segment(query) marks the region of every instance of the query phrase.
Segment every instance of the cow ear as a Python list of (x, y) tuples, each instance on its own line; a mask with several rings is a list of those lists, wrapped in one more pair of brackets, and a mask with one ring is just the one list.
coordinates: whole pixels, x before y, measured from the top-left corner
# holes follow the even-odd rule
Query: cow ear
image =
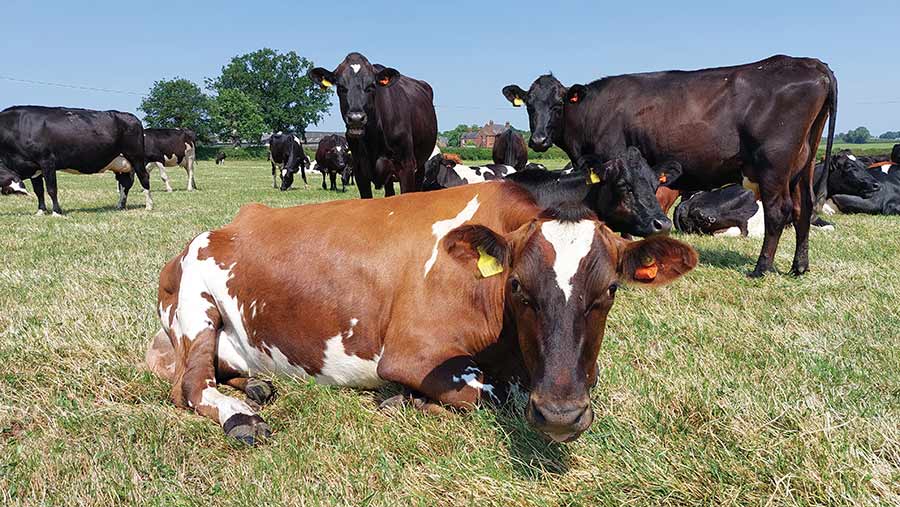
[(480, 225), (464, 225), (451, 230), (444, 238), (443, 245), (450, 256), (467, 266), (472, 266), (474, 274), (481, 278), (488, 278), (508, 271), (509, 265), (509, 250), (506, 240), (487, 227)]
[(508, 85), (502, 89), (502, 93), (507, 100), (515, 107), (523, 106), (529, 94), (516, 85)]
[(336, 78), (333, 72), (332, 72), (320, 67), (312, 68), (308, 73), (308, 77), (314, 82), (320, 85), (324, 89), (331, 87), (336, 82)]
[(654, 171), (657, 175), (660, 186), (669, 186), (681, 176), (683, 171), (682, 165), (676, 161), (669, 161), (655, 166)]
[(391, 86), (400, 74), (396, 69), (388, 67), (380, 70), (376, 75), (375, 79), (376, 83), (380, 86), (385, 87)]
[(566, 92), (565, 96), (565, 100), (567, 103), (574, 104), (580, 103), (584, 98), (586, 92), (586, 88), (584, 85), (576, 84), (569, 87)]
[(588, 185), (602, 183), (616, 179), (620, 172), (625, 169), (623, 160), (618, 158), (605, 162), (597, 155), (590, 154), (580, 157), (575, 165), (576, 170), (585, 172)]
[(698, 254), (690, 245), (668, 237), (653, 237), (638, 241), (630, 241), (620, 240), (619, 247), (620, 251), (619, 272), (620, 278), (627, 282), (650, 286), (659, 286), (670, 282), (693, 269), (698, 261)]

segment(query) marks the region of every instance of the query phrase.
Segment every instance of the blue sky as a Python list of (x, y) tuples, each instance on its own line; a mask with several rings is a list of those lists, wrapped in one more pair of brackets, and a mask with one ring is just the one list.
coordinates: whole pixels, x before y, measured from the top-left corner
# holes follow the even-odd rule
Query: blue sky
[[(763, 0), (751, 2), (704, 1), (583, 2), (526, 1), (383, 2), (112, 2), (0, 1), (4, 21), (0, 36), (0, 73), (2, 77), (71, 84), (145, 93), (155, 80), (180, 76), (202, 84), (204, 78), (215, 76), (230, 57), (264, 47), (294, 51), (327, 68), (333, 68), (349, 51), (360, 51), (371, 59), (432, 83), (441, 130), (491, 119), (527, 128), (526, 112), (510, 107), (499, 90), (511, 82), (526, 88), (537, 75), (551, 70), (566, 84), (583, 83), (605, 75), (668, 69), (689, 69), (751, 62), (777, 53), (817, 57), (828, 63), (840, 80), (838, 130), (866, 126), (876, 135), (888, 130), (900, 130), (900, 67), (896, 61), (900, 9), (895, 0), (858, 2)], [(16, 104), (38, 104), (136, 111), (140, 96), (44, 86), (0, 79), (0, 108)], [(343, 130), (335, 101), (333, 111), (316, 129)]]

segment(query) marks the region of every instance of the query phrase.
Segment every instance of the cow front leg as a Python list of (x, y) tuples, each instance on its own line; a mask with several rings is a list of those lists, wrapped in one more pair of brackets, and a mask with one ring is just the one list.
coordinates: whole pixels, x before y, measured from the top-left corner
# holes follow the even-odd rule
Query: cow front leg
[(789, 191), (785, 188), (772, 188), (772, 185), (761, 185), (761, 193), (764, 215), (765, 234), (760, 254), (754, 271), (748, 275), (752, 278), (758, 278), (764, 276), (766, 272), (772, 269), (778, 244), (788, 217), (791, 213), (792, 205)]
[(419, 191), (421, 189), (417, 187), (416, 180), (416, 160), (405, 160), (400, 163), (401, 168), (399, 175), (400, 190), (401, 194), (406, 193)]
[(150, 189), (150, 177), (145, 165), (141, 164), (141, 165), (134, 166), (136, 175), (140, 184), (141, 184), (145, 198), (145, 206), (146, 210), (153, 210), (153, 202)]
[(34, 177), (30, 180), (35, 194), (38, 200), (38, 210), (36, 214), (39, 216), (46, 214), (46, 208), (44, 188), (43, 179), (40, 175)]
[(304, 189), (307, 190), (310, 188), (308, 182), (305, 172), (305, 168), (301, 162), (300, 168), (301, 176), (303, 180), (304, 184)]
[(424, 408), (429, 409), (428, 402), (435, 402), (462, 410), (470, 410), (476, 407), (483, 398), (492, 398), (495, 392), (492, 385), (484, 383), (484, 377), (481, 371), (475, 364), (471, 356), (460, 354), (442, 358), (436, 357), (432, 354), (420, 354), (416, 357), (394, 357), (389, 353), (379, 361), (378, 374), (383, 379), (398, 383), (415, 393), (421, 393), (426, 399)]
[(337, 176), (337, 172), (330, 172), (329, 174), (331, 185), (330, 184), (331, 191), (337, 191), (336, 180)]
[(160, 178), (162, 179), (165, 185), (166, 192), (173, 192), (173, 188), (171, 187), (170, 180), (165, 169), (164, 165), (160, 163), (152, 163), (157, 166), (159, 173)]
[(58, 191), (57, 183), (56, 170), (52, 164), (48, 164), (46, 165), (42, 165), (42, 174), (46, 184), (47, 192), (50, 197), (52, 205), (52, 213), (55, 217), (64, 215), (58, 202), (57, 189)]
[(273, 161), (271, 162), (272, 168), (272, 180), (273, 188), (279, 188), (277, 184), (276, 183), (276, 174), (277, 168), (276, 170), (276, 165)]
[(187, 159), (186, 169), (188, 178), (187, 189), (189, 191), (199, 190), (195, 180), (195, 161), (193, 156), (189, 156)]
[(251, 377), (235, 377), (223, 382), (236, 390), (244, 392), (248, 399), (254, 403), (261, 406), (270, 402), (275, 398), (276, 392), (274, 386), (271, 382)]
[(134, 174), (130, 172), (126, 173), (117, 173), (115, 177), (117, 181), (119, 194), (119, 200), (116, 207), (119, 210), (124, 210), (126, 207), (128, 194), (130, 189), (133, 185), (134, 179)]

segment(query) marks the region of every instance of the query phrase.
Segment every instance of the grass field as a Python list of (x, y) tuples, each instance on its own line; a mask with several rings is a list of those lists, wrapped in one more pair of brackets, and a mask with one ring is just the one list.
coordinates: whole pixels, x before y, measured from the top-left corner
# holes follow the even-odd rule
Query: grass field
[(67, 218), (35, 217), (35, 198), (3, 197), (0, 206), (0, 505), (461, 505), (900, 505), (900, 244), (897, 217), (837, 216), (837, 232), (811, 234), (811, 273), (799, 279), (787, 275), (795, 241), (787, 230), (775, 264), (782, 273), (749, 280), (761, 241), (748, 239), (684, 237), (700, 251), (701, 266), (677, 283), (655, 291), (631, 289), (620, 292), (600, 355), (601, 378), (593, 393), (596, 418), (590, 430), (570, 446), (546, 443), (521, 418), (522, 404), (441, 419), (406, 409), (390, 416), (375, 409), (384, 392), (363, 392), (274, 379), (280, 396), (261, 413), (274, 430), (272, 443), (253, 449), (231, 442), (213, 422), (172, 406), (167, 385), (141, 368), (147, 341), (159, 327), (154, 309), (159, 269), (197, 233), (227, 223), (243, 203), (256, 202), (281, 207), (356, 195), (354, 187), (342, 196), (321, 190), (314, 175), (311, 190), (273, 191), (266, 162), (230, 162), (223, 169), (203, 161), (197, 175), (201, 192), (186, 193), (184, 172), (170, 171), (176, 192), (166, 195), (153, 174), (156, 210), (145, 212), (141, 192), (133, 193), (128, 211), (117, 213), (114, 177), (59, 175), (61, 203)]

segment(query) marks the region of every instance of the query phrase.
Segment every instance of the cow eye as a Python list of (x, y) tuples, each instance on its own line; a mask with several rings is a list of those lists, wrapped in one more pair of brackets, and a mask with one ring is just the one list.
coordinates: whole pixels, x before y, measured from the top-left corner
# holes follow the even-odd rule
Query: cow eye
[(513, 294), (517, 296), (522, 303), (527, 306), (531, 304), (531, 302), (525, 293), (520, 283), (517, 279), (513, 278), (511, 281), (511, 289)]
[(614, 297), (618, 289), (618, 283), (612, 283), (608, 289), (608, 294), (610, 298)]

